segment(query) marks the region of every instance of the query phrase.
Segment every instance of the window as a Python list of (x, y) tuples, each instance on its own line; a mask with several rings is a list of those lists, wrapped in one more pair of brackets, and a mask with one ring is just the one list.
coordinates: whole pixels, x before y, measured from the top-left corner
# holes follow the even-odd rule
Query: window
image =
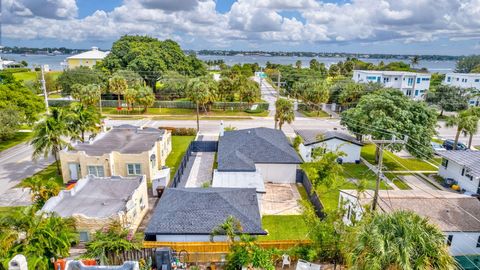
[(130, 175), (141, 175), (141, 164), (137, 164), (139, 163), (135, 164), (127, 164), (127, 174)]
[(79, 236), (80, 236), (79, 238), (80, 242), (88, 242), (89, 240), (89, 233), (84, 231), (83, 232), (79, 232)]
[(453, 238), (453, 235), (448, 235), (447, 241), (447, 245), (450, 246), (451, 246)]
[(441, 163), (444, 168), (447, 168), (448, 166), (448, 160), (444, 158), (442, 158), (442, 163)]
[(407, 84), (410, 86), (413, 85), (414, 79), (412, 78), (408, 78)]
[(475, 79), (475, 82), (480, 82), (480, 79)]
[(464, 176), (465, 172), (465, 168), (462, 168), (461, 175)]
[(421, 78), (417, 78), (417, 84), (421, 83)]
[(373, 81), (377, 80), (377, 77), (375, 76), (367, 76), (366, 79), (369, 80)]
[(409, 89), (407, 90), (406, 91), (406, 96), (411, 96), (412, 95), (412, 91), (413, 90)]
[(398, 79), (398, 77), (395, 77), (395, 81), (399, 80)]
[(451, 82), (451, 77), (447, 77), (447, 82)]
[(430, 78), (422, 78), (422, 81), (430, 81)]
[(419, 90), (415, 90), (415, 96), (418, 96), (419, 94)]
[(480, 246), (480, 235), (477, 240), (477, 242), (476, 247), (479, 248)]
[(96, 165), (94, 166), (87, 166), (87, 167), (88, 174), (95, 175), (93, 176), (99, 177), (103, 177), (105, 176), (104, 172), (104, 168), (105, 167)]
[(459, 81), (459, 78), (456, 78), (456, 81)]

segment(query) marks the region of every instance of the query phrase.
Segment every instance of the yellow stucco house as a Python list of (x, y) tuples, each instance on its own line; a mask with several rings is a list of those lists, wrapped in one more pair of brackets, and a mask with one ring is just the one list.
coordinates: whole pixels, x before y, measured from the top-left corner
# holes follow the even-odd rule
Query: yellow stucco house
[(71, 56), (66, 59), (67, 63), (68, 69), (71, 69), (82, 66), (89, 67), (91, 68), (101, 61), (107, 56), (109, 52), (105, 52), (98, 50), (98, 47), (91, 47), (93, 48), (89, 51), (88, 51), (78, 54)]
[(146, 127), (145, 128), (129, 125), (122, 125), (113, 128), (107, 132), (99, 134), (94, 140), (86, 143), (73, 144), (73, 149), (66, 149), (60, 152), (60, 159), (63, 179), (65, 183), (78, 180), (92, 174), (97, 177), (121, 176), (125, 177), (142, 175), (146, 176), (147, 181), (151, 181), (163, 177), (162, 167), (165, 166), (166, 159), (172, 149), (171, 140), (171, 132), (166, 130)]

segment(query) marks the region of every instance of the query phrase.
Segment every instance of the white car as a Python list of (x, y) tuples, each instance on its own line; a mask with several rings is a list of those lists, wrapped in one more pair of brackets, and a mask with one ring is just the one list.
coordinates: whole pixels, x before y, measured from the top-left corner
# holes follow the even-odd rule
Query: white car
[(433, 148), (434, 152), (441, 151), (445, 151), (446, 149), (440, 144), (435, 142), (431, 142), (432, 150)]

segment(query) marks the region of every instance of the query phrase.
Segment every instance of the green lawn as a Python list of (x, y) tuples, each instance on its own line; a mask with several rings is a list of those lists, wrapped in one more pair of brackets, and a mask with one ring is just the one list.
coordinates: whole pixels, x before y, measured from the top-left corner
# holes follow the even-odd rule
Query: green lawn
[(170, 174), (172, 179), (190, 143), (196, 137), (192, 136), (172, 136), (172, 150), (166, 160), (166, 166), (170, 167), (171, 169)]
[[(53, 163), (41, 171), (40, 171), (32, 176), (33, 177), (39, 177), (45, 181), (47, 181), (51, 179), (52, 178), (54, 178), (56, 182), (62, 186), (64, 185), (63, 180), (63, 178), (59, 175), (57, 173), (57, 168), (55, 163)], [(27, 178), (22, 181), (29, 179)]]
[[(396, 171), (408, 171), (406, 170), (415, 171), (435, 171), (438, 169), (433, 166), (422, 160), (415, 158), (402, 158), (397, 156), (390, 151), (384, 150), (383, 163), (387, 170)], [(361, 156), (366, 159), (369, 163), (375, 164), (375, 145), (371, 144), (363, 146), (361, 152)]]
[(13, 138), (10, 139), (5, 141), (0, 141), (0, 151), (2, 151), (21, 143), (24, 142), (28, 141), (31, 138), (32, 134), (33, 133), (27, 132), (16, 132)]
[(404, 190), (410, 190), (411, 188), (410, 186), (397, 176), (399, 175), (397, 174), (389, 173), (385, 173), (385, 176), (391, 180), (399, 189)]
[(305, 223), (301, 215), (264, 215), (262, 218), (262, 225), (265, 230), (268, 231), (268, 235), (259, 237), (259, 241), (276, 240), (303, 240), (308, 239), (307, 235), (309, 231), (309, 229)]
[(26, 72), (20, 72), (12, 73), (13, 77), (18, 80), (28, 81), (32, 81), (37, 80), (37, 72), (33, 71), (30, 71)]
[(318, 117), (320, 118), (329, 117), (329, 114), (321, 110), (319, 111), (312, 111), (300, 110), (298, 111), (304, 115), (304, 116), (309, 117)]

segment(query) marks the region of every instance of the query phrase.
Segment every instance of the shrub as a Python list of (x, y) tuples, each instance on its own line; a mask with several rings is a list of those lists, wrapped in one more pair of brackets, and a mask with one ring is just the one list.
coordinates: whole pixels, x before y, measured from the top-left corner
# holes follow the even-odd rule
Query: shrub
[(171, 131), (172, 135), (177, 136), (196, 136), (196, 132), (197, 133), (195, 128), (184, 128), (166, 127), (158, 127), (161, 129), (165, 129), (169, 131)]

